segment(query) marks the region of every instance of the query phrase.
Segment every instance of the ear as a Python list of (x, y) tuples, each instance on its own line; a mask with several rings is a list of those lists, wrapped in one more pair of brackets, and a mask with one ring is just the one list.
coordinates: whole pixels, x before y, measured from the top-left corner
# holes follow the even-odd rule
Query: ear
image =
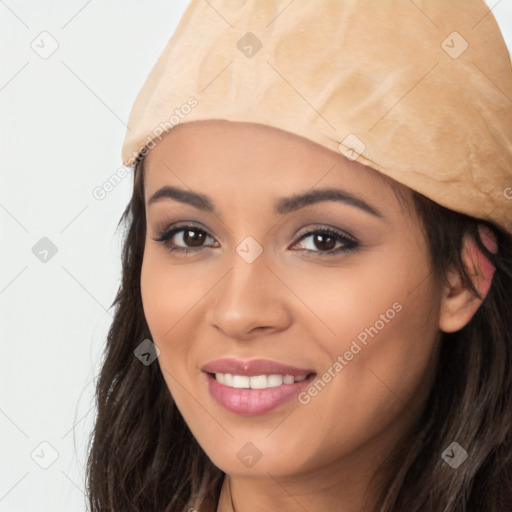
[[(472, 281), (482, 298), (478, 298), (462, 281), (457, 271), (449, 271), (447, 276), (448, 282), (444, 289), (440, 308), (439, 329), (444, 332), (454, 332), (463, 328), (471, 319), (486, 296), (490, 288), (495, 270), (494, 266), (483, 254), (472, 237), (466, 235), (463, 246), (462, 260)], [(497, 253), (497, 244), (495, 235), (485, 225), (479, 225), (478, 228), (482, 242), (490, 252)]]

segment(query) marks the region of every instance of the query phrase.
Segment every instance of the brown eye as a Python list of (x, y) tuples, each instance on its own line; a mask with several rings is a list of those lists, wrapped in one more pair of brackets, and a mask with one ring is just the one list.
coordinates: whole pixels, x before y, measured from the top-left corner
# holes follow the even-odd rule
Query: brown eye
[(153, 240), (163, 243), (169, 251), (187, 252), (199, 252), (206, 248), (204, 244), (208, 239), (213, 240), (205, 231), (194, 226), (181, 226), (159, 233), (158, 237)]
[(201, 246), (204, 241), (206, 237), (204, 231), (195, 230), (191, 230), (183, 230), (182, 238), (184, 242), (187, 246), (196, 247)]
[[(308, 252), (315, 253), (319, 256), (326, 256), (335, 255), (342, 252), (347, 252), (356, 249), (360, 244), (354, 239), (340, 232), (335, 231), (331, 229), (324, 228), (322, 229), (317, 229), (306, 232), (300, 237), (298, 242), (294, 246), (301, 244), (306, 247), (303, 249)], [(304, 243), (304, 241), (309, 239), (309, 243)]]
[(336, 238), (331, 235), (323, 233), (313, 234), (313, 242), (318, 249), (323, 250), (331, 250), (335, 247), (336, 243)]

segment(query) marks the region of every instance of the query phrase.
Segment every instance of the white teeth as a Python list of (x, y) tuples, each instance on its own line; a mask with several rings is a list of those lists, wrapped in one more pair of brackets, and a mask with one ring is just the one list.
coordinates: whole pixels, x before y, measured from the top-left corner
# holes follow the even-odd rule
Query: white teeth
[(263, 389), (267, 387), (267, 378), (264, 374), (259, 376), (251, 376), (250, 379), (250, 388), (253, 389)]
[(307, 375), (304, 375), (297, 377), (290, 375), (281, 375), (277, 374), (267, 375), (249, 376), (235, 375), (227, 373), (216, 373), (215, 376), (217, 381), (222, 384), (239, 389), (245, 388), (246, 389), (262, 389), (280, 386), (284, 384), (292, 384), (296, 382), (301, 382), (306, 379)]
[(294, 382), (294, 377), (291, 375), (285, 375), (283, 379), (283, 383), (286, 384), (293, 384)]
[(279, 375), (269, 375), (267, 378), (267, 386), (270, 387), (275, 387), (279, 386), (283, 384), (283, 376)]
[(232, 387), (237, 388), (249, 388), (249, 376), (233, 375), (232, 383)]

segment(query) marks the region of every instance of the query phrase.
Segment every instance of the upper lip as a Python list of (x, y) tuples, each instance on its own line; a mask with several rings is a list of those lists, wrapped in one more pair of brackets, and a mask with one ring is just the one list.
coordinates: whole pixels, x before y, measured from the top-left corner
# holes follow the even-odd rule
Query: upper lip
[(203, 366), (202, 370), (209, 373), (227, 373), (235, 375), (251, 376), (266, 375), (290, 375), (297, 377), (314, 373), (314, 370), (295, 367), (275, 361), (266, 359), (256, 359), (245, 361), (232, 358), (225, 358), (212, 361)]

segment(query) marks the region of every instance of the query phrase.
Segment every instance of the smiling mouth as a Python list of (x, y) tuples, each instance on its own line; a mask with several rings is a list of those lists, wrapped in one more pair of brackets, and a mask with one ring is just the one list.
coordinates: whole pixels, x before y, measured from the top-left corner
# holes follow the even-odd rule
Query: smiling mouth
[(288, 374), (283, 375), (279, 374), (241, 375), (226, 373), (218, 373), (205, 372), (210, 396), (221, 406), (232, 413), (251, 416), (264, 414), (290, 401), (311, 384), (317, 374), (313, 372), (305, 373), (295, 376)]
[(264, 389), (282, 386), (283, 385), (289, 385), (302, 382), (315, 374), (314, 373), (306, 373), (299, 376), (275, 374), (265, 375), (266, 374), (252, 376), (231, 374), (232, 373), (209, 373), (209, 375), (222, 385), (237, 389)]

